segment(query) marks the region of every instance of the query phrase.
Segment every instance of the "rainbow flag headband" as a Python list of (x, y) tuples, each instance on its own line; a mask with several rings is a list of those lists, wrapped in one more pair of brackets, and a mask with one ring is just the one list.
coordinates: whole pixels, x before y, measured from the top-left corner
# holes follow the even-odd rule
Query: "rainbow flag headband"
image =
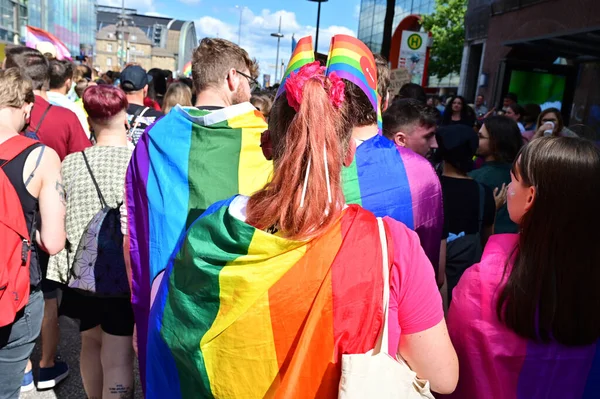
[[(366, 95), (377, 114), (379, 127), (381, 128), (381, 114), (380, 99), (377, 92), (377, 70), (373, 54), (364, 43), (356, 38), (346, 35), (337, 35), (332, 38), (325, 75), (329, 76), (334, 72), (341, 78), (350, 81), (359, 87)], [(296, 48), (291, 58), (277, 94), (276, 99), (286, 90), (286, 81), (293, 73), (297, 73), (303, 66), (315, 62), (311, 35), (299, 40)]]

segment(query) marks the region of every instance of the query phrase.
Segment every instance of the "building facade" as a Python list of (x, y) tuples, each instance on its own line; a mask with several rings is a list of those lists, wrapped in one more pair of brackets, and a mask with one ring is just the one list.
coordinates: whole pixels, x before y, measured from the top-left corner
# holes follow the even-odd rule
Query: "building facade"
[[(387, 0), (362, 0), (360, 6), (358, 38), (366, 44), (370, 48), (373, 53), (380, 53), (383, 41), (383, 35)], [(396, 68), (398, 61), (400, 41), (401, 36), (395, 33), (403, 20), (415, 20), (415, 18), (406, 18), (410, 16), (420, 16), (430, 14), (434, 11), (435, 4), (435, 0), (396, 0), (392, 31), (394, 35), (392, 39), (392, 46), (390, 57), (392, 68)], [(459, 81), (459, 75), (452, 74), (439, 80), (436, 76), (428, 76), (427, 90), (433, 92), (439, 89), (443, 92), (453, 92), (458, 85)], [(420, 31), (420, 22), (410, 22), (410, 28), (403, 27), (402, 29)]]
[[(386, 9), (386, 0), (361, 0), (358, 33), (358, 38), (362, 41), (375, 53), (380, 53), (383, 40), (383, 34)], [(396, 4), (393, 27), (394, 32), (402, 20), (406, 17), (412, 14), (424, 15), (432, 13), (434, 9), (435, 0), (396, 0)]]
[[(25, 41), (25, 27), (27, 24), (27, 6), (25, 0), (0, 0), (0, 44), (4, 45), (9, 44), (19, 44)], [(4, 53), (2, 50), (2, 57)]]
[[(165, 69), (179, 73), (183, 72), (185, 64), (191, 60), (192, 54), (198, 43), (194, 21), (184, 21), (161, 17), (150, 16), (138, 14), (135, 9), (122, 9), (117, 7), (101, 6), (98, 9), (97, 27), (99, 32), (106, 27), (118, 24), (120, 20), (126, 19), (127, 25), (139, 29), (148, 40), (152, 48), (151, 67)], [(102, 69), (106, 67), (99, 64)]]
[(88, 56), (92, 55), (95, 42), (96, 32), (96, 14), (97, 0), (27, 0), (28, 16), (28, 24), (45, 30), (51, 33), (63, 42), (74, 57), (82, 53)]
[(137, 63), (147, 70), (152, 69), (152, 43), (140, 28), (134, 27), (126, 27), (121, 29), (117, 29), (116, 25), (109, 25), (99, 30), (96, 36), (96, 56), (94, 60), (94, 65), (104, 72), (111, 70), (120, 71), (123, 64), (131, 62)]
[(459, 90), (470, 102), (476, 94), (483, 94), (488, 102), (488, 107), (501, 107), (502, 98), (510, 91), (519, 95), (519, 101), (522, 105), (528, 103), (538, 104), (543, 108), (548, 104), (560, 108), (567, 124), (579, 134), (596, 139), (600, 138), (600, 86), (597, 81), (600, 70), (600, 2), (595, 0), (470, 0), (466, 16), (466, 34)]

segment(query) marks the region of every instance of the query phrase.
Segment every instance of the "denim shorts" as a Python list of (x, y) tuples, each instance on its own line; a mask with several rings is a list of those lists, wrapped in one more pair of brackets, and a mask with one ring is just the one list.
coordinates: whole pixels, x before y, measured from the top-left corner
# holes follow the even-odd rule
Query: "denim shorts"
[(18, 313), (15, 321), (11, 324), (0, 328), (0, 399), (18, 399), (27, 362), (34, 348), (36, 339), (40, 333), (44, 311), (44, 301), (42, 291), (38, 289), (30, 294), (29, 301), (25, 308)]

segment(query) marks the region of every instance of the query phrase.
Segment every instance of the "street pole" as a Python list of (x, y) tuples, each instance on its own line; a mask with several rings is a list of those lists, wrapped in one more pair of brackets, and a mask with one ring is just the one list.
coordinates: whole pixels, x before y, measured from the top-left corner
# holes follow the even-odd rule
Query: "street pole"
[(317, 23), (316, 30), (315, 48), (315, 52), (318, 52), (319, 31), (320, 23), (321, 3), (329, 1), (327, 0), (307, 0), (309, 1), (318, 3)]
[(275, 78), (274, 80), (277, 84), (278, 80), (278, 72), (280, 44), (280, 40), (285, 36), (281, 33), (281, 28), (282, 18), (280, 15), (279, 24), (279, 28), (277, 33), (272, 33), (271, 36), (277, 38), (277, 51), (275, 67)]
[(317, 22), (316, 31), (315, 48), (315, 52), (318, 52), (318, 45), (319, 35), (320, 19), (321, 7), (321, 3), (319, 0), (318, 5)]
[(240, 10), (239, 26), (238, 31), (238, 46), (241, 46), (241, 34), (242, 24), (243, 12), (245, 7), (243, 7), (236, 5), (236, 8), (239, 8)]

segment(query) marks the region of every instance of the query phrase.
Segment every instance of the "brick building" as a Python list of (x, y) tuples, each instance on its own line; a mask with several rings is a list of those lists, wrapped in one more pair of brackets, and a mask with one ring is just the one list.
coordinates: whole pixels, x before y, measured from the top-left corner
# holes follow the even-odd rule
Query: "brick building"
[[(508, 90), (513, 87), (514, 76), (510, 72), (520, 68), (528, 70), (522, 76), (546, 74), (554, 80), (551, 84), (563, 84), (565, 93), (562, 113), (571, 124), (586, 124), (600, 134), (600, 15), (600, 0), (470, 0), (465, 22), (466, 36), (459, 91), (471, 102), (478, 93), (485, 95), (489, 106), (498, 106)], [(522, 82), (532, 90), (536, 79)], [(560, 82), (561, 74), (565, 75), (564, 82)]]

